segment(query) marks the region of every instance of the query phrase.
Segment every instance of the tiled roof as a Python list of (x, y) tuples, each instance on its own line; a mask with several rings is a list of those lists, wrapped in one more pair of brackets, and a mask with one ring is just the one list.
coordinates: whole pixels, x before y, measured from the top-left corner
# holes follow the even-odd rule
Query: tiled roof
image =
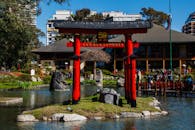
[(57, 28), (75, 29), (128, 29), (145, 28), (149, 28), (151, 27), (151, 23), (148, 21), (143, 21), (139, 20), (141, 21), (114, 21), (110, 22), (106, 21), (88, 22), (84, 22), (70, 21), (58, 21), (54, 22), (54, 27)]
[[(168, 29), (167, 31), (164, 27), (157, 25), (153, 24), (153, 27), (150, 29), (148, 29), (147, 33), (139, 34), (133, 34), (132, 38), (134, 42), (135, 41), (142, 43), (169, 43), (170, 41), (170, 36), (169, 38), (170, 34)], [(194, 36), (180, 32), (173, 30), (171, 30), (171, 41), (174, 43), (185, 43), (194, 42), (195, 44), (195, 36)], [(125, 36), (121, 35), (115, 38), (110, 40), (110, 42), (114, 42), (114, 41), (116, 42), (125, 41), (124, 37)]]
[[(67, 47), (67, 45), (65, 45), (69, 42), (65, 37), (64, 39), (57, 41), (54, 43), (47, 46), (43, 46), (37, 49), (30, 51), (33, 53), (55, 53), (53, 52), (58, 53), (72, 53), (74, 52), (73, 48), (74, 49), (73, 47)], [(81, 50), (81, 52), (88, 51), (86, 50), (91, 50), (96, 49), (94, 50), (101, 49), (103, 48), (97, 48), (93, 47), (93, 48), (86, 47), (82, 47)]]

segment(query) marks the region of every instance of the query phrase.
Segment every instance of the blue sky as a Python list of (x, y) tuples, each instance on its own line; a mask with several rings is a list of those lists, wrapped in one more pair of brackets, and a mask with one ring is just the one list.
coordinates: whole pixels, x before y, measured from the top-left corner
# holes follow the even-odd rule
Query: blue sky
[[(128, 14), (138, 14), (141, 10), (141, 8), (146, 7), (146, 8), (151, 7), (155, 9), (155, 10), (162, 11), (166, 13), (169, 13), (169, 0), (69, 0), (65, 3), (61, 5), (53, 2), (49, 5), (43, 0), (43, 2), (41, 2), (42, 13), (41, 15), (37, 17), (37, 27), (43, 31), (44, 32), (46, 32), (46, 24), (48, 19), (52, 17), (56, 10), (71, 10), (74, 12), (77, 10), (84, 8), (89, 8), (90, 10), (94, 10), (98, 12), (111, 11), (121, 11)], [(170, 0), (171, 2), (172, 22), (172, 30), (176, 30), (181, 32), (181, 29), (190, 13), (194, 12), (195, 11), (194, 0)], [(46, 38), (42, 38), (41, 40), (44, 44), (46, 42)]]

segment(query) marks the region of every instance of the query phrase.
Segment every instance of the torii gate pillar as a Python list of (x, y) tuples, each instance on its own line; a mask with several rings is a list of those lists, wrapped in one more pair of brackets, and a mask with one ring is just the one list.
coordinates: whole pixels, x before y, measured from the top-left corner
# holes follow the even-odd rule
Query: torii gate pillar
[(136, 72), (136, 62), (135, 57), (131, 57), (133, 54), (133, 50), (134, 46), (132, 40), (131, 35), (125, 35), (125, 39), (126, 43), (125, 42), (126, 54), (126, 58), (124, 63), (125, 69), (125, 97), (128, 103), (131, 103), (131, 107), (136, 107), (136, 80), (135, 76)]
[(131, 78), (131, 107), (136, 107), (136, 61), (135, 57), (131, 57), (131, 75), (132, 73)]
[(80, 36), (76, 34), (74, 37), (74, 55), (73, 70), (73, 82), (72, 97), (72, 102), (73, 104), (77, 104), (79, 102), (80, 98)]

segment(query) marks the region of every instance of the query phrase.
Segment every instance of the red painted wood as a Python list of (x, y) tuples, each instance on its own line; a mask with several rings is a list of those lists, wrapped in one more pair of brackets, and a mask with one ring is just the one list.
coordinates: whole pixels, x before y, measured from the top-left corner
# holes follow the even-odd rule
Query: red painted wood
[(131, 75), (131, 84), (132, 82), (131, 87), (131, 101), (136, 101), (136, 60), (137, 59), (133, 58), (131, 60), (132, 67), (131, 72), (132, 77)]
[[(73, 84), (72, 99), (73, 103), (77, 103), (80, 99), (80, 58), (76, 59), (74, 59), (73, 68)], [(79, 57), (80, 57), (80, 39), (78, 35), (76, 35), (75, 38), (74, 54)]]
[(124, 41), (126, 41), (125, 45), (126, 49), (126, 53), (125, 66), (126, 66), (125, 73), (125, 78), (126, 76), (125, 81), (125, 93), (126, 91), (125, 96), (129, 104), (131, 100), (131, 85), (130, 87), (131, 83), (131, 64), (130, 57), (133, 53), (133, 43), (131, 39), (131, 35), (127, 35), (125, 36), (126, 40)]
[(136, 42), (134, 42), (133, 45), (134, 48), (139, 48), (140, 47), (140, 43)]
[[(87, 42), (81, 42), (80, 45), (80, 47), (94, 47), (109, 48), (124, 48), (124, 43), (118, 42), (103, 43), (99, 43)], [(67, 45), (67, 47), (73, 47), (73, 43), (72, 42), (68, 42)]]

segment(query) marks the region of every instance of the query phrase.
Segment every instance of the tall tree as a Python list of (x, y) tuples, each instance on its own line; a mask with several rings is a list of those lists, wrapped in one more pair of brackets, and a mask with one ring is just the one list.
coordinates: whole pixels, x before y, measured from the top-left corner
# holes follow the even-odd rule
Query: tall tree
[(77, 21), (101, 21), (105, 19), (102, 14), (103, 13), (96, 13), (91, 15), (91, 10), (87, 8), (82, 8), (84, 9), (78, 10), (77, 9), (76, 13), (73, 17), (74, 20)]
[(148, 9), (146, 8), (142, 8), (140, 14), (148, 20), (149, 20), (154, 23), (158, 25), (165, 26), (165, 25), (169, 19), (169, 15), (161, 11), (158, 11), (150, 7)]
[(39, 36), (43, 36), (43, 33), (38, 29), (35, 26), (31, 25), (33, 18), (32, 20), (32, 15), (35, 15), (41, 12), (33, 10), (37, 7), (39, 8), (39, 5), (41, 1), (45, 1), (49, 3), (54, 2), (61, 4), (69, 0), (1, 0), (0, 3), (0, 55), (0, 67), (3, 66), (9, 69), (14, 66), (16, 66), (20, 62), (21, 66), (28, 62), (32, 60), (33, 56), (30, 52), (32, 49), (40, 45), (40, 43), (38, 39)]
[(75, 15), (74, 18), (75, 21), (86, 21), (88, 16), (90, 15), (90, 9), (84, 8), (80, 10), (77, 10)]
[(2, 0), (0, 3), (0, 54), (1, 52), (0, 59), (0, 66), (3, 66), (9, 69), (13, 66), (16, 66), (19, 62), (23, 65), (29, 60), (31, 60), (32, 56), (29, 51), (34, 47), (39, 45), (40, 43), (38, 39), (38, 35), (42, 34), (40, 30), (39, 30), (34, 26), (30, 25), (31, 21), (31, 17), (29, 16), (32, 14), (25, 9), (29, 9), (24, 4), (22, 0)]

